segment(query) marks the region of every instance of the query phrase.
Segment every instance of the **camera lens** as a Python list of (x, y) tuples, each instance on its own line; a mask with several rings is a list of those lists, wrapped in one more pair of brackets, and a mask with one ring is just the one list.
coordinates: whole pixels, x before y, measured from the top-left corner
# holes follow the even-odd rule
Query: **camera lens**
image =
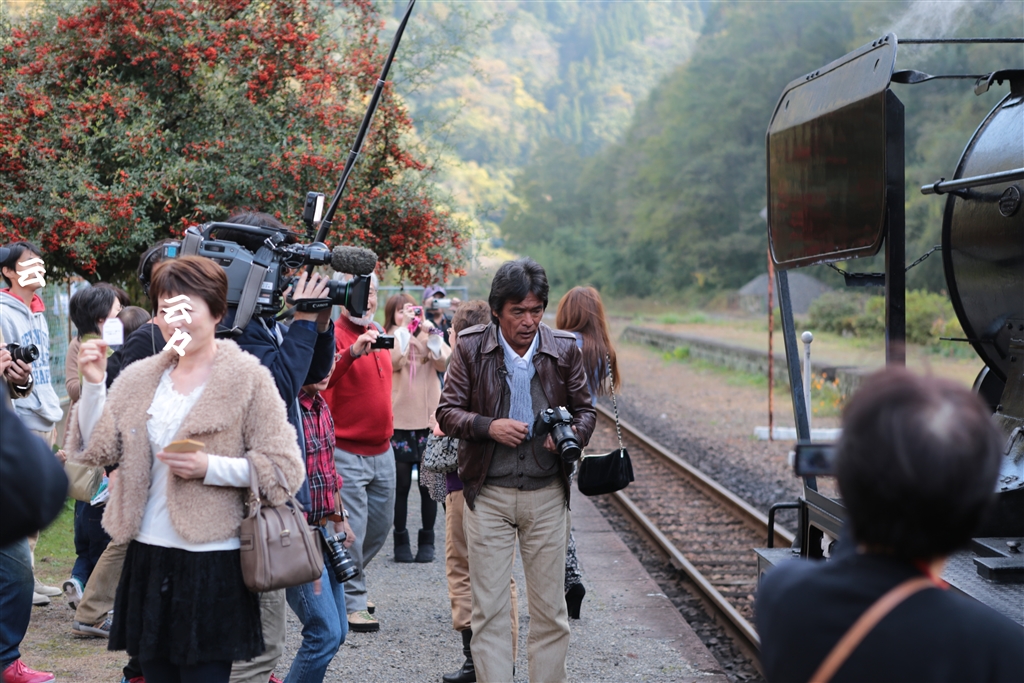
[(325, 536), (325, 540), (328, 560), (337, 581), (342, 583), (358, 575), (359, 570), (351, 556), (343, 544), (345, 538), (345, 534), (340, 534), (333, 536)]
[(34, 344), (25, 345), (9, 344), (8, 347), (13, 361), (22, 361), (26, 363), (31, 363), (35, 361), (39, 358), (39, 352), (38, 347)]
[(581, 447), (570, 425), (563, 423), (559, 423), (552, 428), (551, 433), (556, 445), (563, 460), (571, 462), (577, 460), (581, 457)]

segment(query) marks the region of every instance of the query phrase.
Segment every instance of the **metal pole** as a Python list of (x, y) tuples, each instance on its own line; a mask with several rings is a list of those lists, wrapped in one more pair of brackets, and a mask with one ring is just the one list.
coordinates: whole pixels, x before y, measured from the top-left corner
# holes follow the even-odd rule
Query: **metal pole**
[(774, 266), (769, 246), (768, 253), (767, 305), (768, 321), (768, 429), (770, 442), (774, 440), (773, 401), (774, 358), (773, 347), (774, 317), (773, 313), (774, 305), (774, 283), (775, 273)]
[(886, 238), (885, 264), (886, 268), (885, 292), (886, 302), (886, 320), (885, 341), (887, 365), (905, 365), (906, 314), (905, 295), (906, 285), (905, 264), (905, 129), (904, 106), (892, 91), (888, 90), (886, 94)]
[(803, 388), (807, 413), (808, 435), (811, 433), (812, 409), (811, 394), (811, 380), (812, 376), (811, 363), (811, 344), (813, 341), (813, 334), (809, 331), (804, 331), (801, 336), (804, 347)]
[[(785, 346), (788, 372), (790, 383), (790, 391), (798, 440), (803, 441), (810, 441), (808, 409), (804, 394), (800, 389), (802, 383), (798, 341), (796, 335), (789, 290), (788, 271), (780, 269), (776, 271), (778, 297), (782, 323), (782, 329)], [(806, 476), (803, 481), (806, 489), (817, 491), (815, 476)]]

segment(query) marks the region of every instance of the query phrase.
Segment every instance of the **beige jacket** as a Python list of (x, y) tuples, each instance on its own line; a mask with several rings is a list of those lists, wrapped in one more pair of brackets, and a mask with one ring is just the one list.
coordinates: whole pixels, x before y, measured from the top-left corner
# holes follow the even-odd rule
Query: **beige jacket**
[[(278, 484), (272, 465), (280, 466), (291, 492), (297, 491), (305, 476), (304, 462), (299, 450), (296, 432), (287, 419), (286, 409), (271, 374), (256, 357), (241, 350), (233, 341), (219, 340), (213, 368), (201, 397), (183, 422), (174, 440), (193, 439), (204, 442), (207, 452), (226, 457), (247, 457), (256, 469), (261, 491), (271, 506), (285, 503), (288, 493)], [(69, 417), (64, 448), (72, 461), (94, 466), (119, 464), (118, 476), (113, 480), (102, 523), (114, 543), (126, 543), (138, 535), (149, 494), (152, 453), (147, 431), (148, 411), (163, 371), (174, 363), (178, 355), (172, 350), (135, 362), (123, 370), (110, 388), (102, 414), (84, 451), (81, 446), (76, 404)], [(247, 489), (205, 485), (201, 479), (186, 480), (171, 474), (167, 494), (167, 505), (173, 528), (190, 544), (221, 541), (238, 535)]]
[(403, 355), (397, 345), (391, 351), (393, 375), (392, 387), (393, 425), (395, 429), (412, 430), (432, 428), (435, 422), (434, 413), (440, 400), (441, 384), (437, 373), (446, 371), (451, 354), (451, 348), (442, 341), (439, 358), (432, 357), (427, 346), (428, 333), (422, 331), (410, 339), (408, 351)]

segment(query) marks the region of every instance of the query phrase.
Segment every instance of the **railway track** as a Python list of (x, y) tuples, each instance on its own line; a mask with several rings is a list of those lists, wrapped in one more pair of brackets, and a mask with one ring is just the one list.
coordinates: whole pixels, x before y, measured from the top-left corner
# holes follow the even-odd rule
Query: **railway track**
[[(758, 652), (760, 640), (752, 624), (754, 593), (757, 581), (754, 547), (763, 547), (767, 539), (767, 517), (734, 494), (626, 422), (620, 420), (623, 441), (631, 456), (636, 481), (625, 490), (613, 494), (617, 507), (667, 555), (672, 565), (686, 574), (749, 651)], [(602, 442), (615, 443), (614, 415), (599, 404), (598, 432)], [(792, 533), (776, 525), (774, 544), (778, 547), (790, 547), (794, 539)]]

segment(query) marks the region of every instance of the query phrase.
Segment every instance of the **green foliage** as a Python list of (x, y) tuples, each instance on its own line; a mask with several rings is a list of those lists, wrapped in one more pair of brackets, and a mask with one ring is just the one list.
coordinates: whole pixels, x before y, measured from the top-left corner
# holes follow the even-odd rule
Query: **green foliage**
[[(906, 32), (932, 31), (936, 35), (1011, 35), (1024, 19), (1021, 3), (1006, 0), (982, 5), (951, 4), (941, 11), (913, 3), (858, 4), (848, 3), (721, 2), (708, 6), (701, 35), (689, 61), (665, 77), (638, 107), (624, 139), (589, 157), (587, 146), (542, 145), (515, 180), (515, 204), (500, 226), (511, 248), (535, 257), (546, 267), (558, 269), (571, 262), (562, 278), (573, 274), (583, 280), (555, 282), (562, 288), (586, 282), (617, 296), (678, 296), (689, 291), (710, 292), (737, 287), (764, 270), (765, 225), (759, 214), (765, 204), (765, 129), (782, 90), (789, 81), (828, 63), (893, 27)], [(976, 98), (962, 81), (940, 81), (920, 86), (893, 88), (906, 105), (907, 262), (939, 243), (944, 200), (920, 194), (920, 185), (951, 174), (975, 127), (1006, 92), (1001, 89)], [(1019, 46), (969, 45), (933, 47), (901, 46), (899, 68), (918, 68), (933, 73), (979, 73), (1020, 64)], [(909, 287), (937, 292), (945, 286), (940, 257), (932, 257), (908, 273)], [(856, 270), (881, 270), (880, 256), (857, 263)], [(835, 283), (839, 275), (817, 268), (825, 282)]]
[[(28, 238), (41, 244), (52, 271), (108, 280), (133, 272), (140, 252), (156, 239), (178, 235), (190, 224), (225, 219), (237, 208), (257, 208), (296, 225), (307, 190), (333, 191), (387, 51), (378, 40), (381, 19), (370, 0), (344, 0), (329, 14), (314, 0), (153, 0), (144, 7), (134, 0), (95, 0), (69, 5), (59, 0), (46, 0), (30, 21), (0, 29), (0, 241)], [(425, 283), (457, 271), (464, 244), (462, 232), (428, 181), (430, 167), (408, 145), (412, 126), (406, 108), (388, 85), (334, 221), (330, 242), (356, 243), (375, 249), (383, 265), (394, 265), (406, 278)]]
[[(825, 293), (812, 304), (809, 311), (810, 325), (813, 329), (850, 336), (876, 338), (885, 333), (885, 302), (883, 297), (858, 295), (840, 291)], [(923, 290), (911, 290), (906, 293), (906, 340), (911, 343), (943, 349), (939, 344), (939, 337), (963, 337), (964, 335), (947, 296)]]

